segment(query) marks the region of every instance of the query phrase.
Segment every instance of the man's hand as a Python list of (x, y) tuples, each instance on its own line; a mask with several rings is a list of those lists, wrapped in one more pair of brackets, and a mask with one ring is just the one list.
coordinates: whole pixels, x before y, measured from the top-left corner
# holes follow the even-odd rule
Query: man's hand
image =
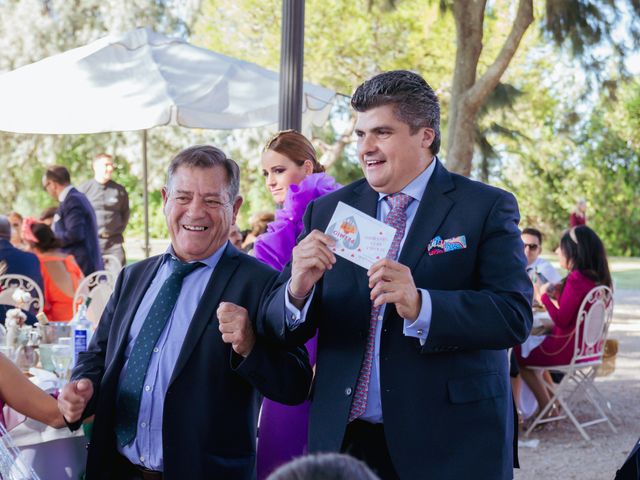
[(81, 419), (82, 414), (93, 394), (93, 385), (91, 381), (87, 379), (80, 379), (80, 380), (69, 382), (63, 388), (58, 397), (58, 408), (68, 423), (74, 423)]
[(289, 285), (290, 295), (296, 297), (290, 300), (302, 299), (308, 295), (317, 281), (322, 277), (325, 271), (332, 268), (337, 259), (329, 247), (336, 245), (333, 238), (317, 230), (313, 230), (310, 234), (303, 239), (293, 250), (292, 257), (292, 266), (291, 281)]
[(367, 273), (369, 277), (369, 288), (372, 288), (370, 297), (376, 307), (386, 303), (394, 303), (398, 314), (403, 318), (412, 321), (416, 320), (420, 312), (422, 299), (420, 294), (416, 287), (409, 268), (408, 267), (390, 259), (384, 259), (377, 262), (371, 267)]
[(246, 309), (242, 307), (229, 302), (221, 302), (217, 310), (217, 315), (219, 322), (219, 329), (222, 334), (222, 338), (225, 343), (231, 344), (234, 351), (243, 357), (247, 357), (251, 352), (256, 341), (255, 334)]

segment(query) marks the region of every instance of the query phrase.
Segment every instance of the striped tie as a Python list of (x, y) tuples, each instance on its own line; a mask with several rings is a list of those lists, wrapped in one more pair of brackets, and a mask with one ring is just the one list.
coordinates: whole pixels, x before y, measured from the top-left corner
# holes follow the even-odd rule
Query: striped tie
[[(366, 348), (350, 410), (349, 417), (349, 421), (353, 421), (364, 413), (367, 403), (368, 388), (369, 384), (374, 356), (374, 352), (377, 323), (382, 320), (380, 313), (382, 306), (376, 307), (372, 305), (370, 319), (370, 326), (368, 334)], [(396, 261), (400, 249), (400, 245), (406, 228), (406, 209), (412, 200), (412, 197), (402, 193), (398, 193), (384, 197), (391, 209), (384, 222), (396, 229), (394, 237), (390, 248), (387, 257)]]

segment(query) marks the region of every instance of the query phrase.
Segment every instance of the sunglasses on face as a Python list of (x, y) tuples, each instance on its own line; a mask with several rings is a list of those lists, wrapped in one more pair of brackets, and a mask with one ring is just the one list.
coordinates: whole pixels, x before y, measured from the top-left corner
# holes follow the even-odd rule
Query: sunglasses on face
[(525, 243), (524, 246), (525, 249), (528, 248), (533, 251), (536, 251), (539, 247), (539, 245), (537, 244), (529, 244)]

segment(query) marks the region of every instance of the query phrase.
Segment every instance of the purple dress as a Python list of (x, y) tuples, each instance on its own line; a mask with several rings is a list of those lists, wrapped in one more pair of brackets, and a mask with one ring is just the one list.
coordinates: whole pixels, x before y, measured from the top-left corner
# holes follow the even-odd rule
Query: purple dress
[[(313, 200), (342, 187), (333, 178), (323, 173), (308, 175), (300, 184), (289, 186), (282, 209), (276, 212), (274, 221), (270, 223), (265, 233), (257, 238), (254, 247), (255, 257), (281, 272), (290, 260), (298, 236), (303, 230), (303, 215), (308, 204)], [(257, 480), (265, 479), (278, 467), (296, 457), (303, 455), (307, 450), (308, 421), (310, 401), (297, 406), (283, 405), (265, 398), (262, 405), (257, 452)], [(305, 344), (309, 354), (311, 364), (315, 366), (317, 334)]]

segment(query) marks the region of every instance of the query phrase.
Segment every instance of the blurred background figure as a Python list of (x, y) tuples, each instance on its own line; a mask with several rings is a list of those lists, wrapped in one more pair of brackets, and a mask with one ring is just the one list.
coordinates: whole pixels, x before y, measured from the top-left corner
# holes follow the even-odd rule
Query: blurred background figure
[(120, 261), (122, 266), (126, 265), (126, 259), (123, 247), (124, 240), (123, 233), (127, 226), (130, 215), (129, 199), (126, 189), (121, 185), (112, 180), (114, 165), (112, 156), (101, 152), (95, 157), (92, 164), (95, 177), (85, 182), (78, 187), (79, 191), (85, 194), (95, 211), (98, 229), (99, 242), (102, 255), (113, 255)]
[(275, 219), (274, 213), (266, 211), (260, 211), (253, 214), (250, 220), (250, 229), (242, 243), (242, 250), (248, 253), (252, 252), (254, 243), (258, 236), (265, 232), (269, 223)]
[(233, 246), (237, 248), (238, 250), (242, 250), (243, 237), (242, 233), (236, 223), (231, 226), (229, 236), (229, 240)]
[(601, 285), (613, 287), (604, 245), (596, 233), (585, 225), (570, 229), (563, 234), (557, 251), (560, 266), (570, 272), (552, 293), (550, 283), (541, 284), (538, 280), (534, 285), (535, 297), (546, 309), (554, 324), (550, 333), (538, 347), (534, 348), (526, 358), (522, 356), (520, 345), (514, 348), (522, 377), (533, 393), (538, 403), (539, 409), (544, 409), (550, 400), (550, 396), (539, 371), (526, 368), (530, 366), (568, 365), (571, 360), (574, 352), (577, 317), (582, 302), (592, 288)]
[[(13, 236), (13, 229), (7, 216), (0, 215), (0, 262), (4, 265), (2, 274), (18, 274), (26, 276), (32, 279), (38, 284), (41, 289), (44, 287), (40, 269), (40, 263), (37, 257), (33, 254), (15, 247), (10, 240)], [(22, 218), (20, 224), (22, 226)]]
[(330, 453), (319, 454), (309, 455), (298, 458), (280, 467), (269, 476), (267, 480), (379, 480), (379, 477), (374, 474), (365, 463), (346, 454)]
[(536, 277), (539, 277), (542, 283), (550, 282), (554, 284), (560, 282), (562, 278), (549, 261), (541, 257), (542, 249), (542, 233), (537, 229), (528, 227), (523, 230), (521, 238), (524, 244), (524, 249), (527, 260), (527, 272), (534, 281)]
[(576, 206), (570, 215), (569, 222), (569, 227), (574, 227), (582, 225), (586, 225), (587, 221), (586, 211), (587, 207), (587, 202), (583, 197), (577, 200)]
[(60, 202), (57, 213), (58, 218), (54, 221), (53, 228), (56, 236), (60, 241), (63, 251), (74, 256), (76, 261), (85, 275), (104, 268), (98, 240), (96, 217), (93, 208), (84, 194), (80, 192), (72, 186), (69, 171), (63, 166), (55, 165), (47, 168), (42, 179), (43, 188), (50, 196)]
[(57, 212), (57, 207), (49, 207), (42, 212), (39, 219), (41, 223), (43, 223), (51, 227), (52, 227), (54, 222), (55, 216)]
[(14, 247), (21, 249), (25, 249), (26, 245), (23, 241), (21, 237), (21, 228), (23, 219), (22, 215), (17, 212), (13, 211), (8, 214), (8, 219), (10, 223), (12, 228), (10, 241)]
[(44, 281), (44, 295), (45, 299), (44, 312), (50, 321), (67, 321), (73, 319), (73, 302), (74, 294), (83, 275), (73, 256), (60, 251), (60, 243), (49, 226), (28, 217), (23, 223), (23, 237), (28, 244), (30, 249), (36, 254), (40, 262), (42, 277)]
[[(291, 259), (296, 240), (303, 228), (302, 219), (307, 206), (311, 201), (340, 188), (333, 178), (324, 172), (324, 168), (318, 161), (314, 147), (308, 139), (296, 131), (288, 130), (277, 134), (267, 142), (261, 158), (265, 183), (278, 207), (274, 219), (266, 228), (266, 232), (259, 235), (254, 244), (254, 253), (257, 259), (281, 272)], [(258, 444), (257, 461), (258, 480), (262, 480), (279, 466), (307, 452), (309, 401), (297, 406), (288, 406), (267, 399), (263, 401), (259, 430), (260, 440)], [(315, 365), (317, 339), (315, 336), (306, 343), (311, 365)]]

